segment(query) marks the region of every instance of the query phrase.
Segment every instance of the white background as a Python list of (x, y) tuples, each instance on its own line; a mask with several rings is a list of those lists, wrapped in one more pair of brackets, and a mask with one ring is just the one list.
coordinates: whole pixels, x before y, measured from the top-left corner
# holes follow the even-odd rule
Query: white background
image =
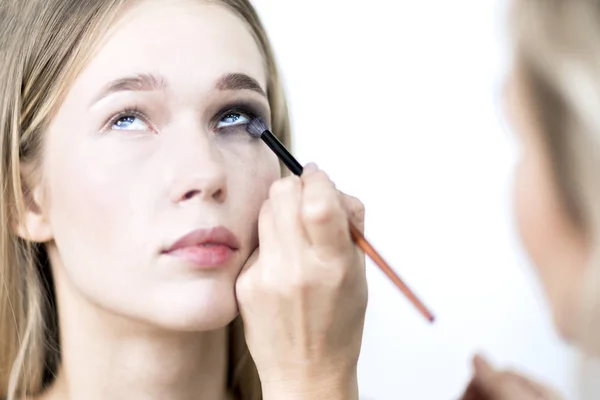
[(301, 0), (253, 0), (271, 37), (281, 67), (290, 102), (294, 131), (294, 152), (302, 164), (313, 160), (329, 173), (340, 189), (361, 198), (367, 209), (367, 237), (434, 312), (439, 320), (430, 326), (372, 263), (368, 262), (370, 297), (359, 374), (362, 398), (377, 400), (457, 399), (471, 376), (470, 359), (478, 351), (483, 351), (501, 366), (515, 368), (554, 386), (573, 399), (575, 354), (555, 336), (542, 293), (518, 239), (512, 215), (512, 174), (519, 150), (502, 111), (501, 84), (507, 65), (504, 4), (501, 0)]

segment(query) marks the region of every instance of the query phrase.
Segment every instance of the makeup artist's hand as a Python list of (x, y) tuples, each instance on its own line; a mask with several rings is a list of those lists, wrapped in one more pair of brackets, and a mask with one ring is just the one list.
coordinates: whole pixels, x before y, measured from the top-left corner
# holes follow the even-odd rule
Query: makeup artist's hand
[(547, 388), (514, 372), (496, 370), (486, 360), (479, 356), (474, 358), (474, 375), (461, 400), (560, 400), (561, 398), (558, 394), (551, 391)]
[(260, 248), (251, 257), (239, 276), (236, 287), (238, 303), (244, 324), (247, 343), (260, 375), (265, 400), (310, 399), (345, 400), (358, 399), (356, 371), (361, 345), (368, 293), (365, 272), (365, 255), (352, 241), (349, 233), (348, 218), (362, 231), (364, 224), (364, 209), (360, 201), (340, 193), (325, 173), (312, 164), (304, 169), (303, 177), (291, 176), (275, 182), (259, 216)]

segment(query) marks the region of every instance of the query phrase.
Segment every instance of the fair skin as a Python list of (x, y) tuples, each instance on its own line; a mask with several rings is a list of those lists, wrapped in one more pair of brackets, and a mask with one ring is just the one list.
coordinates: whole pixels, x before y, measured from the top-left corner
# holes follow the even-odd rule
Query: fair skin
[[(264, 61), (257, 45), (242, 20), (224, 7), (200, 2), (146, 0), (127, 7), (68, 91), (44, 138), (44, 154), (38, 167), (22, 166), (32, 196), (20, 234), (47, 245), (56, 287), (60, 323), (62, 360), (55, 384), (42, 396), (42, 400), (87, 400), (115, 398), (188, 400), (192, 399), (223, 400), (229, 397), (226, 388), (227, 357), (226, 326), (241, 312), (247, 332), (247, 343), (261, 375), (265, 399), (357, 399), (356, 368), (367, 298), (363, 255), (351, 242), (347, 228), (348, 215), (362, 227), (363, 209), (359, 201), (341, 194), (325, 173), (310, 165), (302, 177), (281, 178), (278, 160), (260, 140), (250, 138), (244, 129), (251, 112), (270, 120)], [(224, 226), (236, 237), (237, 245), (227, 250), (228, 257), (215, 268), (199, 268), (198, 263), (166, 251), (179, 239), (192, 231)]]
[[(270, 198), (265, 203), (259, 219), (261, 250), (256, 252), (246, 266), (237, 286), (241, 313), (245, 321), (258, 317), (263, 324), (272, 324), (271, 329), (266, 330), (260, 324), (247, 324), (246, 335), (249, 349), (257, 365), (266, 399), (323, 399), (358, 400), (357, 365), (361, 345), (367, 297), (364, 254), (350, 241), (347, 212), (359, 229), (363, 229), (363, 209), (352, 199), (343, 200), (328, 177), (312, 163), (305, 169), (302, 179), (291, 176), (272, 185)], [(284, 270), (280, 265), (288, 265)]]
[[(549, 155), (543, 140), (543, 135), (528, 106), (529, 99), (516, 67), (507, 81), (507, 107), (508, 115), (521, 145), (521, 155), (515, 178), (514, 205), (518, 229), (524, 247), (539, 277), (552, 313), (556, 329), (565, 340), (573, 340), (573, 330), (580, 308), (578, 295), (581, 291), (586, 263), (589, 253), (583, 231), (574, 224), (566, 212), (553, 176)], [(496, 370), (484, 357), (478, 356), (474, 359), (474, 376), (462, 400), (530, 400), (537, 399), (552, 400), (560, 398), (557, 394), (537, 383), (511, 371)]]

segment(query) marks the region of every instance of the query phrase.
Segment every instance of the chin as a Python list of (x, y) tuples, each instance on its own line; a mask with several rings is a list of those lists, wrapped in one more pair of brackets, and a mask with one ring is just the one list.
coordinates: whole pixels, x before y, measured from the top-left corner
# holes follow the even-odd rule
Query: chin
[(186, 332), (196, 332), (211, 331), (221, 329), (230, 324), (238, 315), (238, 311), (236, 306), (230, 306), (222, 305), (217, 307), (189, 307), (182, 309), (175, 309), (171, 308), (171, 312), (167, 309), (162, 310), (161, 315), (154, 315), (151, 322), (167, 330)]
[(219, 282), (200, 284), (186, 284), (185, 287), (172, 288), (165, 290), (148, 303), (155, 305), (150, 309), (145, 310), (147, 321), (164, 329), (185, 332), (196, 332), (217, 330), (225, 327), (233, 321), (239, 314), (234, 290), (233, 283)]

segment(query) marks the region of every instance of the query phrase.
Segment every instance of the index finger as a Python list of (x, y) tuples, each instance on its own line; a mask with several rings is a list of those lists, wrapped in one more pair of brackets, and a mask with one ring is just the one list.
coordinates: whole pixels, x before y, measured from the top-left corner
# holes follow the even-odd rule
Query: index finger
[(335, 257), (351, 249), (351, 240), (347, 215), (334, 184), (324, 172), (319, 170), (303, 176), (304, 190), (302, 201), (302, 216), (306, 233), (311, 244), (318, 253), (325, 258)]

